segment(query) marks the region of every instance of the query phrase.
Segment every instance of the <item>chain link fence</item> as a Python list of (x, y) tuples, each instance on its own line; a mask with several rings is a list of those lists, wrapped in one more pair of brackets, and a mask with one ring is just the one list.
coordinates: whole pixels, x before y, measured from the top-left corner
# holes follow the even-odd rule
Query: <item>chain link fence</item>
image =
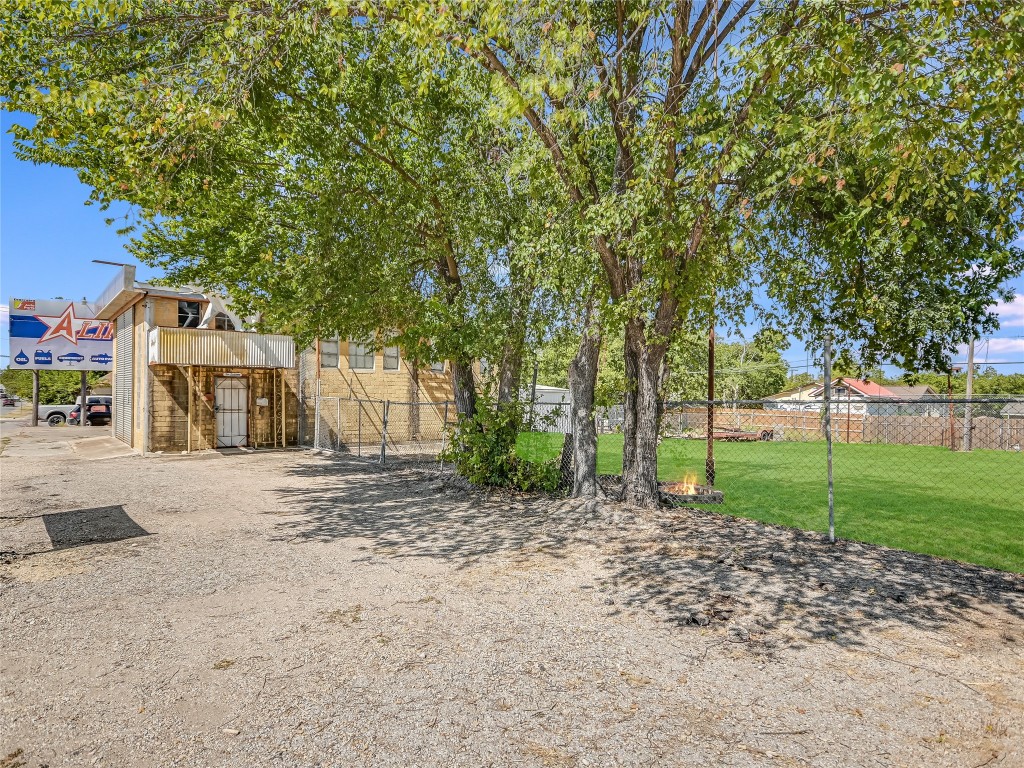
[(447, 442), (450, 427), (455, 424), (457, 414), (454, 402), (410, 402), (357, 399), (315, 395), (303, 399), (300, 416), (302, 445), (313, 449), (343, 453), (383, 464), (396, 460), (431, 462), (437, 461)]
[[(681, 505), (714, 504), (714, 511), (812, 530), (828, 531), (831, 494), (836, 536), (889, 543), (918, 551), (950, 552), (934, 542), (974, 536), (978, 561), (1002, 564), (1024, 554), (1024, 397), (949, 398), (938, 396), (922, 400), (780, 400), (693, 401), (665, 403), (659, 435), (658, 458), (663, 501)], [(598, 474), (608, 481), (622, 472), (623, 408), (600, 408), (595, 416), (598, 433)], [(563, 446), (562, 434), (535, 431), (521, 436), (521, 444), (533, 459), (554, 458)]]

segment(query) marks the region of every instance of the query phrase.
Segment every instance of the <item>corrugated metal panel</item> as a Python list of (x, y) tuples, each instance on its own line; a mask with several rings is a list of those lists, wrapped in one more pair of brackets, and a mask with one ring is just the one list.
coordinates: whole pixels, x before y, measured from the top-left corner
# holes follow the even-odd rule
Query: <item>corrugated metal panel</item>
[(154, 364), (187, 365), (225, 367), (279, 368), (295, 368), (295, 349), (293, 340), (290, 336), (230, 331), (220, 331), (204, 329), (155, 328), (150, 331), (149, 342), (149, 363)]
[(115, 374), (113, 378), (113, 397), (114, 407), (113, 412), (114, 436), (130, 445), (132, 438), (133, 394), (132, 390), (133, 374), (133, 310), (129, 309), (116, 318), (115, 357)]

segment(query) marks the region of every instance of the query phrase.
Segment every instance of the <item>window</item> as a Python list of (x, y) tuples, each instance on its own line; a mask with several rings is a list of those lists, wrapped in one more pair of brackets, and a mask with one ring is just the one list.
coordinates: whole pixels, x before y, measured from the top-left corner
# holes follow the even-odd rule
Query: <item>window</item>
[(178, 328), (197, 328), (201, 320), (200, 302), (196, 301), (186, 301), (180, 300), (178, 303)]
[(374, 352), (371, 345), (358, 343), (353, 341), (349, 341), (349, 368), (352, 370), (363, 370), (372, 371), (374, 368)]
[(339, 340), (337, 338), (330, 340), (321, 340), (320, 345), (320, 368), (325, 369), (337, 369), (339, 366)]
[(228, 315), (222, 312), (216, 314), (214, 320), (216, 330), (223, 330), (232, 331), (236, 330), (234, 324)]
[(389, 346), (384, 348), (383, 353), (383, 370), (398, 370), (400, 365), (400, 354), (398, 346)]
[(430, 370), (434, 372), (443, 373), (445, 370), (445, 363), (442, 359), (442, 361), (431, 363)]

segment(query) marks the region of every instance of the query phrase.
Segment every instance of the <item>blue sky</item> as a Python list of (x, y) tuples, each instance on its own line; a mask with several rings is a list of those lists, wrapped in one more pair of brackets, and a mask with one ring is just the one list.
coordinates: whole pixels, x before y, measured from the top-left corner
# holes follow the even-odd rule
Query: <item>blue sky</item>
[[(135, 263), (124, 249), (125, 239), (117, 235), (116, 227), (105, 224), (105, 218), (126, 214), (127, 206), (103, 212), (97, 206), (86, 206), (90, 189), (79, 182), (74, 171), (19, 161), (14, 155), (12, 138), (8, 131), (13, 123), (32, 119), (0, 111), (2, 151), (0, 155), (0, 340), (0, 366), (8, 364), (8, 301), (11, 297), (44, 299), (60, 296), (71, 299), (94, 299), (113, 277), (115, 268), (91, 263), (93, 259)], [(1018, 278), (1012, 285), (1017, 295), (1015, 301), (998, 307), (1003, 326), (995, 336), (982, 340), (977, 346), (976, 358), (978, 362), (1024, 361), (1024, 278)], [(804, 366), (809, 360), (803, 347), (793, 347), (784, 356), (795, 366)], [(1002, 372), (1024, 371), (1022, 364), (997, 366)], [(140, 266), (139, 277), (145, 279), (155, 276), (154, 270)]]

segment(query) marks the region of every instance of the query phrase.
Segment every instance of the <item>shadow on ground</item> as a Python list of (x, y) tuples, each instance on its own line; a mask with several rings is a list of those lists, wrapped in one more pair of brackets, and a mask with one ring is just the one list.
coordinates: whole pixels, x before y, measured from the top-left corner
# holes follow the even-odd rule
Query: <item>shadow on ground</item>
[(90, 544), (114, 542), (137, 537), (150, 535), (127, 514), (121, 505), (110, 506), (77, 510), (42, 515), (43, 524), (54, 549), (65, 549)]
[[(539, 554), (567, 558), (583, 543), (598, 544), (608, 576), (604, 587), (617, 604), (645, 609), (677, 626), (739, 623), (741, 640), (787, 635), (795, 644), (805, 639), (827, 639), (848, 647), (863, 643), (866, 632), (895, 624), (936, 631), (953, 622), (983, 622), (994, 610), (1024, 620), (1024, 576), (848, 541), (829, 547), (820, 535), (695, 510), (665, 509), (650, 513), (630, 511), (613, 502), (594, 504), (480, 493), (449, 493), (428, 476), (382, 470), (343, 455), (291, 468), (290, 475), (303, 478), (303, 486), (280, 489), (286, 516), (278, 525), (280, 536), (294, 542), (357, 538), (369, 539), (377, 555), (440, 558), (462, 569), (492, 554), (513, 559)], [(1024, 636), (1003, 638), (1009, 643), (1024, 644)]]

